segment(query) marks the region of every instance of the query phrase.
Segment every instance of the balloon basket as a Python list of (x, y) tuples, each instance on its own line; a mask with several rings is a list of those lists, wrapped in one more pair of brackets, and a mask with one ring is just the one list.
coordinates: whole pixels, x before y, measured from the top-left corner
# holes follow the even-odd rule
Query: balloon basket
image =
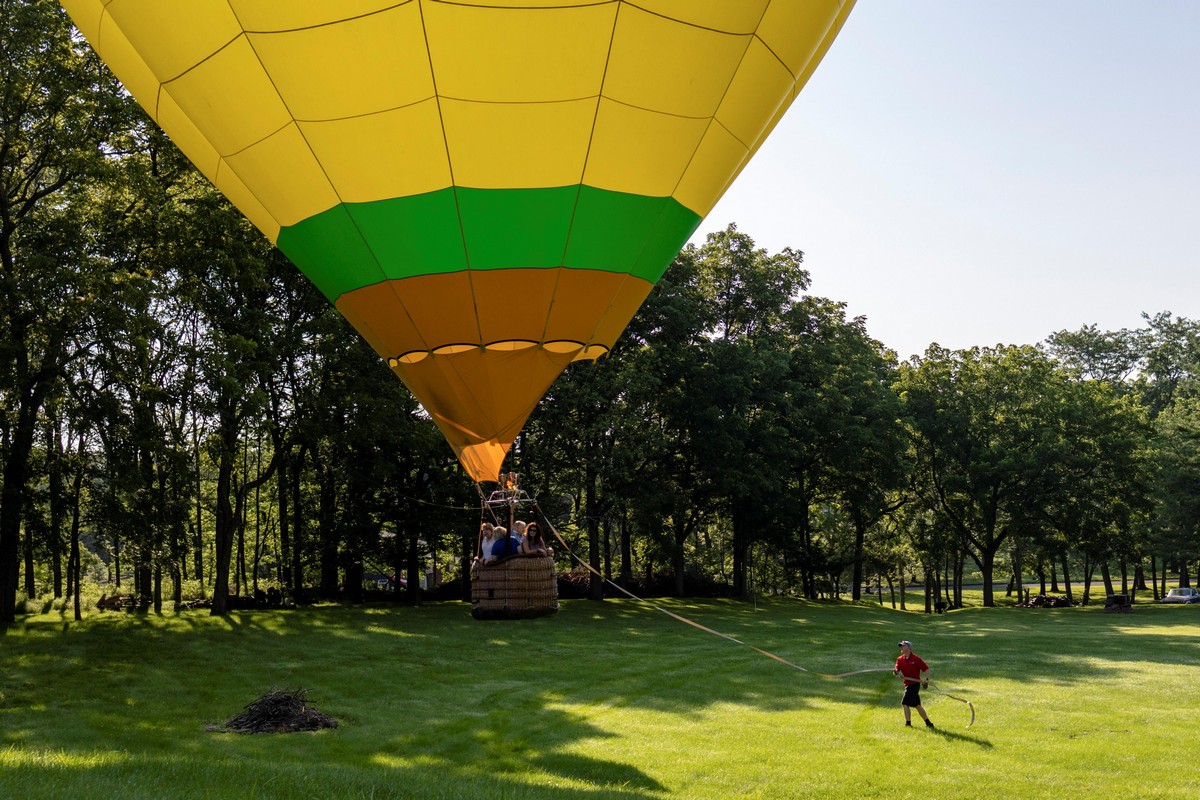
[(556, 572), (553, 558), (549, 556), (516, 556), (491, 564), (477, 566), (472, 579), (471, 590), (472, 616), (478, 620), (526, 619), (554, 615), (559, 609)]

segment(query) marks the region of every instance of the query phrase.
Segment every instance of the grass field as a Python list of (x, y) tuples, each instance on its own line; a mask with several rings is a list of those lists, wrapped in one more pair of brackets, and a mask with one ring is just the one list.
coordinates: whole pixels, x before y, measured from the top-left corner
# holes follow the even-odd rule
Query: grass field
[[(0, 798), (535, 798), (549, 800), (607, 798), (1061, 798), (1065, 797), (1178, 798), (1197, 792), (1194, 726), (1200, 686), (1200, 607), (1138, 606), (1132, 614), (1104, 614), (1099, 607), (1054, 610), (972, 609), (931, 617), (873, 605), (659, 601), (658, 605), (821, 673), (890, 666), (898, 638), (909, 638), (931, 666), (935, 685), (975, 703), (979, 721), (967, 731), (968, 707), (930, 691), (924, 696), (937, 731), (903, 727), (898, 682), (885, 672), (828, 681), (791, 669), (750, 649), (692, 628), (634, 601), (569, 601), (555, 618), (518, 622), (475, 622), (461, 603), (431, 604), (416, 608), (322, 607), (289, 612), (243, 612), (218, 620), (199, 612), (155, 615), (93, 614), (78, 624), (55, 612), (30, 616), (0, 636)], [(310, 704), (340, 720), (340, 728), (313, 733), (241, 735), (207, 732), (273, 688), (307, 689)]]

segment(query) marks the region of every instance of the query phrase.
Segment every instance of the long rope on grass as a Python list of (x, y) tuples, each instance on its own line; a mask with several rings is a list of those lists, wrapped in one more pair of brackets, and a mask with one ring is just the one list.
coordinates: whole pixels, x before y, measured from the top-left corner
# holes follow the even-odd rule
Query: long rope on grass
[(535, 501), (532, 506), (570, 557), (597, 577), (623, 594), (636, 601), (645, 604), (678, 621), (710, 634), (749, 648), (754, 651), (792, 669), (826, 679), (840, 679), (861, 674), (892, 671), (891, 667), (862, 669), (838, 674), (830, 674), (813, 671), (780, 656), (704, 625), (644, 599), (636, 595), (607, 578), (580, 557), (576, 555), (554, 526), (552, 522)]
[[(825, 679), (841, 679), (864, 674), (895, 671), (891, 667), (869, 668), (834, 674), (813, 671), (771, 652), (704, 625), (677, 613), (639, 597), (606, 577), (575, 553), (536, 501), (521, 493), (531, 504), (534, 511), (542, 520), (565, 551), (571, 558), (605, 583), (637, 602), (645, 604), (678, 621), (709, 634), (748, 648), (789, 668)], [(942, 695), (967, 705), (971, 714), (967, 729), (974, 724), (976, 717), (975, 708), (969, 700), (948, 693), (931, 683), (925, 684)], [(495, 519), (495, 513), (477, 482), (476, 488), (481, 500), (481, 518), (489, 510)]]

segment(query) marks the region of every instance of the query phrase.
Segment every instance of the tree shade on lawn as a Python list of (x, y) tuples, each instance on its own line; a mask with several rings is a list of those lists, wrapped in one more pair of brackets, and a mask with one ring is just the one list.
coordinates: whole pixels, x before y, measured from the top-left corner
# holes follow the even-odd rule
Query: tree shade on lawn
[(493, 480), (531, 410), (569, 362), (606, 354), (656, 281), (797, 95), (841, 28), (854, 0), (641, 0), (465, 0), (351, 0), (306, 4), (283, 0), (205, 0), (173, 4), (156, 0), (62, 0), (80, 30), (131, 92), (197, 167), (319, 287), (423, 403), (474, 480)]

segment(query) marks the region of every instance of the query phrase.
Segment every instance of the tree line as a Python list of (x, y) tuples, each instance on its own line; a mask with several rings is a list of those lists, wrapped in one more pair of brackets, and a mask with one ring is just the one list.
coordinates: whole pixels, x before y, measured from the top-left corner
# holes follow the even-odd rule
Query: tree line
[[(215, 615), (269, 587), (291, 595), (362, 598), (373, 578), (395, 574), (394, 593), (415, 601), (421, 574), (432, 567), (460, 597), (478, 518), (478, 489), (463, 475), (431, 421), (400, 383), (310, 284), (208, 184), (144, 115), (71, 28), (57, 3), (3, 3), (0, 52), (0, 623), (13, 622), (20, 598), (69, 598), (80, 615), (85, 586), (125, 587), (148, 608), (205, 596)], [(791, 593), (813, 598), (923, 581), (927, 606), (960, 604), (965, 573), (979, 574), (989, 606), (996, 573), (1053, 588), (1083, 580), (1085, 600), (1097, 570), (1108, 594), (1119, 584), (1163, 592), (1169, 571), (1186, 585), (1197, 554), (1200, 324), (1163, 312), (1133, 331), (1059, 331), (1037, 347), (999, 346), (953, 352), (935, 345), (903, 363), (836, 301), (812, 295), (800, 251), (766, 252), (732, 225), (681, 252), (607, 359), (570, 366), (531, 418), (508, 460), (575, 551), (604, 577), (645, 592)], [(584, 577), (584, 592), (602, 598), (604, 581)]]

